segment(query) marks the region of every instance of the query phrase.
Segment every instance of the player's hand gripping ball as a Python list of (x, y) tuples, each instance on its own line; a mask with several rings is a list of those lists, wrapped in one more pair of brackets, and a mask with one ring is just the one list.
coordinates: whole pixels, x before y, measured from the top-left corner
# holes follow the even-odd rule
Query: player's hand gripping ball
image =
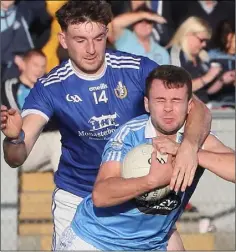
[[(150, 144), (142, 144), (137, 146), (127, 153), (127, 154), (124, 159), (121, 173), (122, 177), (127, 179), (130, 178), (135, 178), (144, 176), (148, 175), (150, 169), (151, 163), (151, 155), (153, 151), (153, 146)], [(151, 201), (156, 201), (166, 196), (170, 191), (169, 185), (167, 185), (167, 186), (155, 188), (155, 189), (151, 191), (137, 197), (136, 198), (140, 200)], [(161, 163), (166, 163), (168, 155), (164, 153), (164, 155), (157, 151), (157, 160)]]

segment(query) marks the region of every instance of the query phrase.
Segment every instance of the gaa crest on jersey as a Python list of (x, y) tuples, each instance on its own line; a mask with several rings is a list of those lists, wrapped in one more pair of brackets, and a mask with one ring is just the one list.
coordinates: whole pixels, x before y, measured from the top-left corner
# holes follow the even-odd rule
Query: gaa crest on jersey
[(125, 85), (121, 83), (123, 82), (119, 81), (117, 86), (114, 90), (116, 97), (120, 99), (124, 99), (127, 95), (128, 91), (127, 93), (127, 89)]
[(173, 192), (170, 192), (168, 195), (158, 200), (149, 201), (145, 200), (145, 195), (142, 196), (142, 198), (136, 198), (135, 201), (136, 206), (140, 212), (144, 213), (145, 214), (158, 215), (156, 214), (163, 215), (167, 215), (171, 213), (171, 212), (179, 207), (181, 203), (181, 199), (179, 195), (177, 195)]

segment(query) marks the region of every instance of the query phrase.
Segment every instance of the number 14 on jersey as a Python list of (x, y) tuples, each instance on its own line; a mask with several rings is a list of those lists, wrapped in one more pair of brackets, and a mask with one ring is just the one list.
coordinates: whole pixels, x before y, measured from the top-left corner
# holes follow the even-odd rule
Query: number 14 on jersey
[(93, 96), (94, 98), (95, 104), (97, 104), (101, 102), (107, 103), (108, 100), (105, 90), (100, 91), (102, 92), (93, 92)]

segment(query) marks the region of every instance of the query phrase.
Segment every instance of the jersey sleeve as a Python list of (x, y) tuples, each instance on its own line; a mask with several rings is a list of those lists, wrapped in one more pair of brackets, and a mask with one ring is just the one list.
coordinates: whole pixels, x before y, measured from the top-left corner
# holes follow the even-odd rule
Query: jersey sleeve
[(146, 57), (142, 57), (140, 71), (140, 81), (142, 89), (145, 90), (146, 80), (147, 77), (149, 76), (150, 72), (159, 66), (157, 63), (150, 59)]
[(22, 117), (24, 117), (30, 114), (38, 114), (45, 118), (47, 121), (52, 117), (53, 113), (53, 109), (51, 101), (50, 93), (48, 91), (43, 85), (39, 80), (31, 90), (25, 101), (23, 108)]
[(127, 153), (134, 147), (132, 143), (132, 133), (128, 130), (126, 125), (124, 125), (114, 132), (112, 136), (105, 146), (104, 151), (102, 157), (102, 163), (104, 163), (110, 161), (117, 161), (122, 162)]

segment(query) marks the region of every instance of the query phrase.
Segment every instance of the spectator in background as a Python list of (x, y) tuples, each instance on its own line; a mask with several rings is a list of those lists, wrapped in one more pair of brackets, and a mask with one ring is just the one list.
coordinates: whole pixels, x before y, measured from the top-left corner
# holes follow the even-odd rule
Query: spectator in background
[(204, 48), (211, 37), (211, 29), (207, 22), (201, 18), (195, 17), (190, 17), (180, 26), (174, 35), (167, 47), (169, 48), (170, 52), (171, 64), (181, 66), (187, 70), (191, 75), (193, 79), (193, 91), (203, 102), (208, 103), (210, 99), (209, 95), (215, 93), (219, 92), (222, 88), (224, 84), (229, 84), (235, 78), (235, 73), (229, 72), (225, 72), (221, 76), (222, 68), (218, 66), (209, 66), (209, 58), (207, 53)]
[(8, 79), (19, 76), (19, 70), (14, 63), (14, 59), (16, 55), (24, 53), (30, 49), (34, 47), (32, 39), (28, 29), (29, 25), (26, 20), (19, 8), (16, 4), (14, 0), (10, 1), (1, 1), (1, 37), (5, 39), (1, 39), (1, 78), (2, 82)]
[[(177, 10), (179, 10), (172, 13), (175, 26), (176, 29), (180, 26), (182, 22), (184, 22), (187, 18), (192, 16), (196, 16), (203, 19), (208, 22), (212, 29), (213, 33), (213, 37), (214, 37), (216, 33), (216, 29), (218, 25), (222, 20), (229, 19), (235, 20), (235, 1), (222, 1), (208, 0), (204, 0), (202, 1), (172, 1), (173, 3), (173, 9)], [(211, 49), (213, 46), (212, 40), (210, 40), (207, 46), (208, 49)]]
[[(235, 37), (235, 22), (232, 20), (223, 20), (217, 28), (216, 33), (213, 39), (214, 49), (209, 51), (210, 62), (216, 62), (220, 63), (224, 71), (228, 71), (228, 75), (232, 75), (235, 76), (235, 42), (236, 44)], [(220, 93), (211, 96), (211, 99), (217, 101), (221, 101), (225, 103), (235, 103), (235, 77), (232, 81), (232, 85), (224, 85)]]
[(22, 14), (29, 24), (29, 31), (31, 35), (35, 48), (40, 49), (46, 44), (49, 38), (52, 19), (51, 15), (49, 13), (46, 8), (47, 4), (52, 1), (40, 0), (33, 1), (23, 0), (16, 0), (16, 3)]
[[(26, 97), (27, 97), (30, 91), (34, 86), (38, 78), (42, 77), (45, 73), (46, 67), (46, 57), (40, 50), (32, 49), (26, 53), (22, 56), (16, 56), (15, 61), (21, 72), (19, 78), (10, 79), (4, 82), (1, 86), (1, 100), (3, 105), (16, 109), (21, 111)], [(22, 171), (28, 172), (35, 171), (47, 171), (52, 170), (56, 171), (59, 162), (60, 152), (60, 136), (57, 129), (55, 125), (55, 121), (50, 121), (39, 138), (28, 158), (22, 166)]]
[(51, 31), (50, 36), (47, 42), (43, 48), (42, 49), (42, 50), (45, 54), (47, 58), (47, 66), (46, 71), (47, 73), (53, 68), (59, 64), (62, 60), (68, 59), (67, 51), (62, 48), (59, 44), (58, 38), (57, 36), (61, 29), (55, 17), (56, 12), (61, 6), (67, 2), (67, 0), (62, 0), (60, 1), (46, 1), (46, 6), (48, 13), (52, 16)]
[(213, 39), (214, 49), (210, 50), (209, 53), (210, 60), (215, 62), (219, 62), (222, 66), (225, 71), (232, 70), (236, 69), (235, 68), (235, 24), (234, 20), (222, 20), (216, 30), (217, 31)]
[[(152, 34), (153, 24), (157, 22), (160, 23), (165, 23), (165, 19), (152, 11), (144, 5), (138, 7), (135, 11), (122, 14), (114, 18), (111, 23), (112, 31), (109, 36), (114, 43), (116, 49), (122, 51), (144, 56), (149, 58), (161, 65), (169, 63), (169, 55), (166, 49), (154, 41)], [(130, 26), (132, 27), (132, 31), (127, 28)]]
[(133, 11), (134, 10), (140, 6), (140, 5), (145, 4), (153, 11), (159, 15), (164, 17), (166, 19), (167, 23), (163, 23), (163, 24), (159, 23), (155, 23), (153, 29), (153, 36), (154, 38), (160, 45), (165, 46), (167, 45), (174, 33), (173, 13), (173, 1), (152, 0), (139, 1), (133, 0), (131, 1), (132, 7)]
[(110, 3), (113, 15), (113, 17), (115, 17), (119, 15), (124, 13), (132, 11), (131, 10), (131, 1), (129, 0), (125, 1), (113, 0), (108, 0), (106, 1)]

